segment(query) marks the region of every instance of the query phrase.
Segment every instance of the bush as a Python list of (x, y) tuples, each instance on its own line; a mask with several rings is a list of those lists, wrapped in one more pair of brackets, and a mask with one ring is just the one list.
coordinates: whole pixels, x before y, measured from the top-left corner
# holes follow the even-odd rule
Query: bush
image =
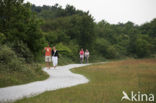
[(57, 50), (60, 51), (60, 54), (63, 54), (67, 56), (71, 56), (72, 52), (70, 48), (65, 45), (61, 43), (60, 43), (56, 45)]
[(4, 42), (6, 38), (4, 34), (2, 33), (0, 33), (0, 44)]
[(14, 51), (12, 49), (5, 45), (0, 45), (0, 87), (10, 86), (20, 84), (26, 83), (34, 81), (46, 79), (49, 76), (41, 70), (41, 66), (37, 64), (34, 63), (30, 64), (26, 63), (25, 60), (25, 59), (18, 57)]
[(6, 72), (6, 70), (11, 72), (14, 71), (25, 71), (26, 69), (26, 67), (21, 64), (24, 62), (24, 59), (20, 58), (18, 58), (14, 51), (10, 48), (5, 45), (2, 46), (1, 44), (0, 49), (0, 64), (2, 68), (0, 68), (1, 70), (5, 70)]
[(16, 53), (18, 57), (23, 58), (24, 58), (27, 63), (31, 63), (32, 62), (34, 58), (33, 54), (27, 46), (26, 44), (25, 44), (21, 41), (17, 41), (15, 42), (11, 43), (13, 44), (9, 44), (12, 49), (13, 47), (13, 49)]

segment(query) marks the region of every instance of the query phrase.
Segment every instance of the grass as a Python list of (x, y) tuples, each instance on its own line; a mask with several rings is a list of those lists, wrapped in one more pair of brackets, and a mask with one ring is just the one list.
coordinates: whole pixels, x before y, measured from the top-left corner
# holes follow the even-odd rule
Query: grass
[[(124, 60), (112, 62), (104, 64), (98, 64), (79, 68), (75, 69), (72, 69), (72, 72), (79, 73), (85, 75), (90, 81), (89, 83), (80, 85), (73, 87), (61, 89), (59, 90), (46, 92), (37, 96), (29, 98), (25, 98), (14, 103), (121, 103), (122, 92), (123, 90), (127, 92), (129, 95), (130, 91), (135, 91), (136, 93), (139, 91), (142, 93), (151, 93), (156, 94), (156, 59), (146, 59), (140, 60), (130, 59), (128, 60)], [(124, 100), (126, 101), (122, 101), (122, 103), (131, 103), (131, 102)]]
[(58, 61), (58, 65), (62, 65), (60, 66), (65, 65), (75, 63), (71, 58), (65, 56), (59, 55)]
[[(19, 84), (23, 84), (35, 81), (43, 80), (48, 78), (49, 77), (47, 73), (43, 72), (42, 69), (44, 67), (46, 67), (46, 65), (44, 61), (43, 63), (37, 64), (38, 63), (34, 64), (36, 63), (32, 64), (25, 64), (27, 63), (20, 64), (26, 67), (24, 70), (24, 71), (17, 70), (15, 71), (11, 70), (10, 66), (4, 65), (6, 66), (2, 67), (2, 65), (0, 65), (0, 68), (3, 68), (3, 71), (2, 69), (0, 72), (0, 88), (8, 86), (19, 85)], [(59, 65), (65, 65), (70, 63), (74, 63), (70, 58), (66, 57), (64, 57), (60, 56), (59, 61)], [(50, 64), (52, 68), (52, 63), (50, 63)], [(5, 68), (7, 67), (7, 69), (4, 69)], [(21, 68), (20, 68), (21, 70), (23, 69)], [(44, 57), (43, 58), (44, 60)]]
[(23, 71), (14, 71), (6, 70), (0, 71), (0, 87), (3, 87), (16, 85), (23, 84), (35, 81), (42, 80), (43, 80), (49, 77), (47, 73), (46, 73), (41, 70), (41, 66), (37, 64), (22, 64), (24, 65), (28, 68)]

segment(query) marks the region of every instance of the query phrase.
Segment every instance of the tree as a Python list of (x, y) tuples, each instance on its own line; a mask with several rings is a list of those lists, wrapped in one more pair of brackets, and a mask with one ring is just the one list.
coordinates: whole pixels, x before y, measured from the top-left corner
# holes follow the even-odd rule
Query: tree
[(135, 40), (134, 38), (132, 42), (131, 40), (130, 49), (131, 49), (133, 54), (136, 54), (137, 57), (141, 58), (150, 56), (152, 52), (152, 44), (150, 40), (152, 39), (147, 35), (137, 34), (135, 38)]
[(29, 3), (23, 3), (23, 0), (0, 0), (0, 32), (4, 34), (6, 38), (6, 43), (11, 42), (16, 42), (14, 43), (21, 41), (27, 45), (29, 49), (33, 52), (34, 55), (37, 55), (43, 47), (44, 41), (42, 38), (43, 38), (43, 36), (40, 31), (40, 22), (38, 18), (32, 13), (30, 8), (31, 6), (31, 4)]
[(140, 56), (140, 58), (149, 56), (151, 52), (151, 44), (147, 41), (140, 38), (138, 38), (136, 42), (137, 46), (136, 44), (136, 53), (139, 58)]

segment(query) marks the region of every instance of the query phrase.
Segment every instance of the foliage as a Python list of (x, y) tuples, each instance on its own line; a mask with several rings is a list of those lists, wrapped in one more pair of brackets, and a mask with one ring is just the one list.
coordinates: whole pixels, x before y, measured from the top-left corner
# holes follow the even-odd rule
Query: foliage
[(10, 71), (8, 72), (15, 71), (25, 71), (26, 69), (27, 68), (22, 65), (23, 61), (24, 62), (22, 58), (18, 58), (14, 51), (10, 48), (4, 45), (2, 46), (0, 46), (0, 65), (3, 67), (0, 68), (2, 71), (5, 70)]
[[(64, 8), (58, 4), (51, 6), (45, 6), (47, 5), (40, 6), (36, 6), (29, 3), (24, 3), (23, 0), (0, 0), (0, 72), (5, 77), (11, 74), (6, 73), (10, 73), (15, 74), (6, 79), (0, 77), (0, 81), (3, 83), (7, 81), (11, 82), (5, 84), (7, 85), (24, 83), (21, 80), (29, 82), (33, 78), (39, 79), (43, 79), (42, 75), (45, 76), (42, 72), (40, 67), (36, 65), (31, 66), (33, 62), (43, 62), (44, 55), (42, 52), (43, 49), (49, 42), (50, 46), (55, 46), (60, 51), (59, 54), (60, 54), (59, 65), (61, 65), (75, 62), (79, 62), (79, 51), (81, 48), (89, 50), (90, 54), (89, 61), (93, 62), (98, 61), (103, 61), (106, 59), (117, 59), (125, 57), (132, 57), (141, 58), (154, 56), (156, 53), (156, 19), (154, 19), (150, 22), (145, 23), (142, 25), (136, 25), (132, 22), (129, 21), (126, 23), (111, 24), (104, 20), (97, 22), (94, 21), (94, 17), (87, 11), (77, 10), (73, 5), (68, 5)], [(20, 79), (21, 76), (24, 79)]]
[(28, 47), (28, 46), (21, 41), (15, 41), (17, 42), (12, 42), (11, 44), (7, 44), (10, 45), (10, 46), (16, 53), (18, 57), (24, 58), (27, 63), (31, 63), (32, 62), (34, 57), (33, 54)]
[(28, 47), (34, 55), (38, 53), (43, 47), (43, 45), (37, 42), (41, 42), (42, 37), (43, 37), (40, 31), (39, 24), (40, 26), (40, 22), (36, 17), (31, 11), (30, 6), (31, 8), (31, 4), (29, 3), (23, 3), (23, 0), (1, 0), (0, 3), (0, 32), (4, 34), (6, 38), (6, 43), (15, 41), (13, 42), (21, 41), (28, 46)]
[(6, 38), (4, 34), (2, 33), (0, 33), (0, 44), (3, 44)]
[(71, 56), (72, 52), (70, 48), (66, 46), (61, 43), (60, 43), (56, 45), (56, 47), (59, 52), (59, 54), (63, 54), (69, 56)]
[(0, 48), (0, 76), (1, 74), (0, 79), (0, 87), (2, 87), (14, 85), (26, 83), (38, 80), (42, 80), (47, 78), (49, 76), (43, 72), (42, 72), (41, 68), (42, 67), (36, 64), (26, 64), (24, 60), (24, 58), (22, 58), (18, 57), (14, 51), (10, 48), (5, 45), (1, 45)]
[(14, 0), (12, 1), (8, 0), (0, 1), (0, 13), (1, 11), (0, 18), (0, 43), (3, 44), (8, 45), (15, 51), (16, 55), (20, 58), (24, 58), (24, 61), (28, 62), (32, 62), (33, 60), (42, 61), (42, 50), (48, 43), (52, 46), (55, 46), (62, 51), (67, 51), (61, 53), (61, 54), (70, 58), (75, 61), (79, 59), (79, 52), (80, 48), (88, 49), (92, 56), (94, 57), (96, 56), (110, 59), (131, 56), (139, 58), (148, 57), (156, 53), (156, 40), (155, 36), (156, 32), (155, 30), (156, 24), (156, 19), (153, 19), (152, 21), (139, 26), (134, 24), (134, 23), (129, 21), (126, 23), (111, 24), (104, 20), (97, 23), (95, 22), (93, 17), (89, 12), (85, 12), (81, 10), (77, 10), (74, 6), (68, 5), (64, 8), (58, 4), (51, 6), (45, 6), (47, 5), (40, 6), (36, 6), (29, 3), (23, 3), (23, 0)]
[(150, 55), (151, 53), (151, 48), (152, 46), (148, 40), (147, 42), (147, 40), (140, 37), (141, 38), (137, 38), (136, 43), (136, 53), (138, 57), (146, 57)]

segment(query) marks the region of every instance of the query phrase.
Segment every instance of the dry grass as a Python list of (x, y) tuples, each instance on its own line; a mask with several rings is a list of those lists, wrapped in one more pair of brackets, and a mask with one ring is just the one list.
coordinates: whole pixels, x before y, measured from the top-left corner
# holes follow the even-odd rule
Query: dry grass
[[(121, 103), (122, 92), (123, 90), (127, 92), (128, 93), (131, 91), (136, 91), (136, 92), (140, 91), (142, 93), (152, 93), (156, 94), (156, 59), (144, 59), (140, 60), (130, 59), (129, 60), (125, 60), (112, 62), (104, 64), (98, 64), (90, 66), (74, 69), (71, 71), (85, 75), (91, 81), (87, 84), (85, 84), (69, 88), (66, 88), (54, 91), (48, 92), (46, 92), (40, 95), (30, 98), (26, 98), (15, 103)], [(123, 101), (123, 103), (132, 103), (127, 101)]]

